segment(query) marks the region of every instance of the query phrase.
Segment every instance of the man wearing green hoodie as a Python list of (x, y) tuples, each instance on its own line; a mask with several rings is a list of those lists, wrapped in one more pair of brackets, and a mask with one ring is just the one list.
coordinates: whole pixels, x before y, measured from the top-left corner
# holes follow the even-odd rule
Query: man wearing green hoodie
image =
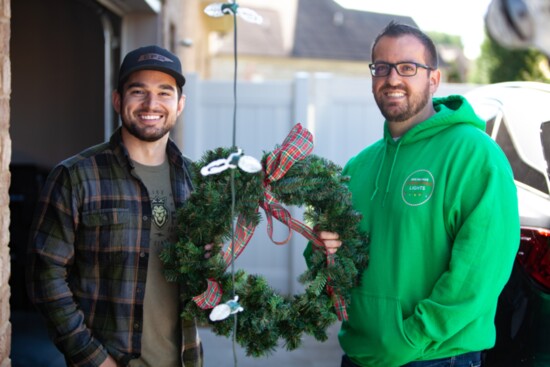
[[(349, 184), (354, 207), (364, 215), (360, 226), (370, 235), (370, 262), (361, 279), (361, 285), (354, 289), (348, 311), (349, 319), (342, 324), (339, 340), (344, 352), (341, 367), (406, 367), (481, 366), (481, 352), (495, 344), (494, 319), (498, 297), (509, 277), (519, 244), (519, 220), (516, 190), (511, 169), (505, 156), (496, 143), (484, 132), (485, 124), (463, 97), (455, 95), (444, 98), (434, 98), (440, 79), (436, 49), (432, 41), (416, 28), (391, 22), (374, 41), (370, 69), (373, 77), (372, 92), (385, 120), (384, 138), (368, 147), (348, 162), (342, 173), (351, 177)], [(340, 245), (336, 234), (324, 232), (320, 234), (331, 252)]]

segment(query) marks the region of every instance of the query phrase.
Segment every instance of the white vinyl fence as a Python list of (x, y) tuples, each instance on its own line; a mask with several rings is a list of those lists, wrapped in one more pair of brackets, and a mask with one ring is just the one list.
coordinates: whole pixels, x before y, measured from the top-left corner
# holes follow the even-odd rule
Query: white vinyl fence
[[(264, 153), (272, 150), (281, 143), (294, 125), (300, 123), (313, 133), (315, 147), (313, 153), (326, 158), (342, 166), (355, 154), (382, 137), (383, 118), (378, 109), (372, 95), (370, 78), (335, 78), (328, 74), (309, 74), (303, 73), (288, 81), (237, 82), (236, 144), (247, 154), (260, 159)], [(199, 159), (206, 150), (232, 146), (234, 91), (231, 81), (202, 81), (195, 75), (189, 75), (184, 90), (186, 97), (183, 124), (174, 131), (173, 137), (186, 155), (194, 160)], [(268, 239), (264, 220), (256, 229), (255, 233), (247, 248), (237, 260), (235, 267), (245, 269), (248, 273), (264, 275), (274, 289), (284, 294), (294, 294), (304, 290), (296, 278), (306, 269), (302, 255), (306, 240), (296, 233), (287, 245), (277, 246)], [(461, 94), (474, 87), (473, 85), (445, 84), (440, 86), (437, 95)], [(275, 239), (287, 238), (283, 225), (276, 225)], [(293, 216), (301, 220), (302, 208), (290, 208)]]

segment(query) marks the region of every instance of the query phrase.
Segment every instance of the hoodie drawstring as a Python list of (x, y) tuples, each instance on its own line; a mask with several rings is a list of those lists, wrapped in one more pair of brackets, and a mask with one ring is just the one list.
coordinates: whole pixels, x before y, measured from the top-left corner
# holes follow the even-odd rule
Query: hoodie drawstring
[(400, 140), (397, 145), (396, 151), (392, 163), (389, 176), (387, 182), (386, 188), (383, 200), (383, 206), (385, 205), (385, 201), (388, 193), (389, 191), (390, 185), (392, 178), (394, 167), (396, 163), (401, 144), (401, 140)]
[[(390, 184), (392, 179), (393, 173), (394, 168), (396, 163), (401, 144), (401, 139), (397, 145), (396, 151), (393, 159), (384, 195), (383, 202), (383, 206), (385, 203), (386, 197), (389, 192)], [(382, 169), (384, 165), (386, 159), (387, 151), (387, 144), (384, 144), (384, 150), (383, 157), (378, 170), (375, 183), (375, 189), (371, 197), (371, 201), (373, 200), (377, 193), (379, 189), (379, 181)]]
[(385, 162), (385, 159), (387, 151), (387, 144), (384, 144), (384, 151), (383, 155), (377, 174), (375, 184), (375, 189), (372, 195), (370, 200), (372, 201), (376, 195), (378, 191), (379, 187), (379, 180), (382, 169)]

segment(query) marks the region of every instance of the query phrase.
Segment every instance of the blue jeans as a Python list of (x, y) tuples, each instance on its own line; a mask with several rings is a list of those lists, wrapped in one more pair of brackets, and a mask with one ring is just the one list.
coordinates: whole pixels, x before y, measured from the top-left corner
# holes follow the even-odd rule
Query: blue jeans
[[(401, 367), (481, 367), (481, 352), (471, 352), (448, 358), (432, 360), (411, 362)], [(343, 355), (342, 360), (341, 367), (360, 367), (352, 362), (347, 355)]]

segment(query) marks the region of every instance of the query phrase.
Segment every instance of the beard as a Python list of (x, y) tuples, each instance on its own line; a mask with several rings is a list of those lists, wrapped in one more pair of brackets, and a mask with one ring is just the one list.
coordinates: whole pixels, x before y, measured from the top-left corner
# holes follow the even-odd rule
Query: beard
[[(123, 114), (121, 116), (122, 126), (133, 136), (142, 141), (147, 142), (154, 142), (159, 140), (169, 133), (172, 128), (174, 127), (176, 118), (170, 115), (163, 113), (166, 119), (163, 125), (159, 126), (152, 126), (142, 125), (137, 121), (133, 120), (130, 116)], [(140, 110), (136, 113), (139, 114)]]
[(141, 127), (136, 123), (131, 122), (127, 122), (123, 120), (122, 123), (124, 128), (132, 135), (138, 139), (142, 141), (149, 142), (154, 142), (159, 140), (163, 137), (170, 132), (172, 126), (164, 125), (160, 128), (156, 127)]
[[(408, 121), (419, 113), (431, 100), (429, 88), (426, 88), (423, 93), (420, 93), (415, 96), (408, 93), (406, 102), (403, 106), (396, 108), (391, 104), (395, 103), (386, 101), (382, 91), (387, 91), (392, 89), (392, 86), (384, 85), (379, 92), (374, 95), (376, 102), (383, 117), (389, 122), (401, 122)], [(400, 87), (399, 89), (408, 91), (407, 88)]]

